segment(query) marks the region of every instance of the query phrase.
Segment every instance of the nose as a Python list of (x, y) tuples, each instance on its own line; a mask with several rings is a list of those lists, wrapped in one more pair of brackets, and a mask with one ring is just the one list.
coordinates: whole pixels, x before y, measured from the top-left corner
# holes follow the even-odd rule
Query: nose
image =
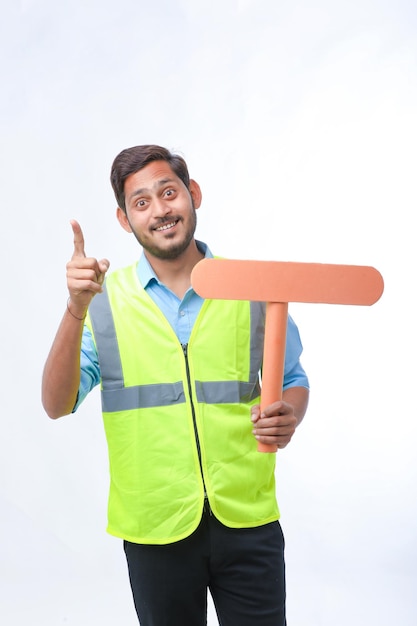
[(168, 202), (165, 201), (161, 198), (159, 198), (154, 200), (153, 204), (153, 208), (154, 216), (159, 217), (163, 217), (167, 215), (171, 212), (171, 208)]

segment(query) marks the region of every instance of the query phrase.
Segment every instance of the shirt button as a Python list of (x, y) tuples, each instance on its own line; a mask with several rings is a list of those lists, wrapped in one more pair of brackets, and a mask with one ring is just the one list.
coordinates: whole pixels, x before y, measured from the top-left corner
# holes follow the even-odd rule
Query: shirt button
[(183, 316), (185, 315), (185, 311), (183, 310), (180, 311), (180, 316), (184, 317)]

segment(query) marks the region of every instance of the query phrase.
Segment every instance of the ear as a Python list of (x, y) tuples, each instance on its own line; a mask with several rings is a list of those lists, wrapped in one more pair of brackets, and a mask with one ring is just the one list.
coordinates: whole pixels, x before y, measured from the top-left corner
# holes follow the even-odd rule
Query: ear
[(132, 231), (131, 227), (126, 214), (120, 207), (117, 207), (117, 211), (116, 215), (119, 222), (122, 227), (126, 232), (131, 233)]
[(195, 209), (197, 209), (201, 206), (202, 198), (202, 193), (200, 187), (197, 182), (191, 179), (190, 182), (189, 189), (191, 196), (192, 197)]

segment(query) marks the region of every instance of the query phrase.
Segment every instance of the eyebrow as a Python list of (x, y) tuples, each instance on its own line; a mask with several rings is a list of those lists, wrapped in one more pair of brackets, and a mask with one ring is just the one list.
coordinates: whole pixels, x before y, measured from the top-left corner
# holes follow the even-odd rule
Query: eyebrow
[(130, 200), (141, 195), (148, 193), (152, 190), (157, 190), (169, 183), (172, 183), (176, 181), (172, 178), (166, 178), (156, 181), (152, 188), (148, 189), (149, 188), (140, 188), (132, 192), (129, 196), (128, 200)]

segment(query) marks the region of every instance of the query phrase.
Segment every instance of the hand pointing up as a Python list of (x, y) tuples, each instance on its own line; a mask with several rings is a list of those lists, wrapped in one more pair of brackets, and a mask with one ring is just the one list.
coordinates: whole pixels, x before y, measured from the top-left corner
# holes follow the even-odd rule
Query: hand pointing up
[(107, 259), (98, 260), (94, 258), (86, 256), (84, 238), (82, 230), (78, 222), (72, 219), (71, 222), (74, 238), (74, 249), (71, 260), (67, 264), (67, 285), (69, 292), (71, 304), (71, 311), (78, 317), (83, 318), (90, 303), (95, 294), (102, 292), (102, 286), (105, 276), (110, 264)]

